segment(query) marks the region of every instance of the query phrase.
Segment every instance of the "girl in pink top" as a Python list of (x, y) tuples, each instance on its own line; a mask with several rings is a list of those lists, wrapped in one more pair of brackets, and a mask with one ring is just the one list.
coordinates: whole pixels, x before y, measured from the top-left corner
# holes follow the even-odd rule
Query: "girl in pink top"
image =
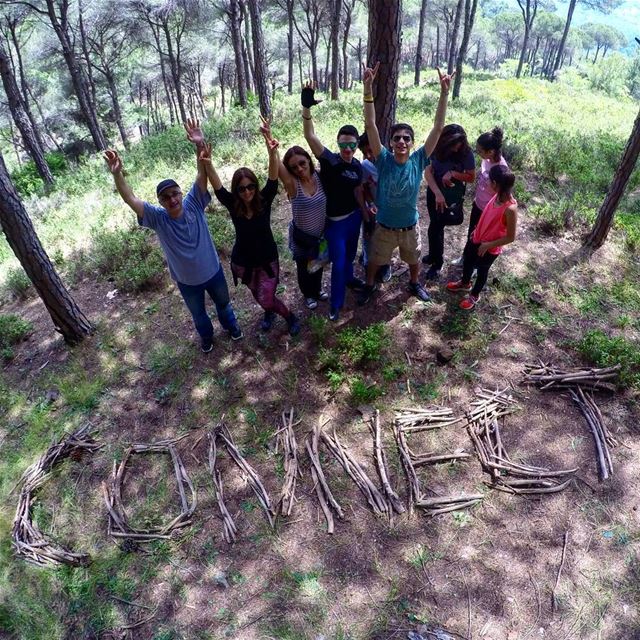
[[(448, 291), (470, 291), (469, 295), (461, 301), (460, 308), (467, 310), (473, 309), (478, 301), (480, 294), (486, 283), (490, 267), (501, 252), (503, 246), (514, 241), (516, 233), (517, 219), (517, 203), (512, 194), (515, 178), (514, 174), (504, 165), (496, 164), (489, 171), (489, 186), (495, 194), (486, 205), (465, 247), (463, 254), (463, 272), (461, 280), (447, 283)], [(474, 269), (478, 269), (475, 285), (471, 286), (471, 277)]]

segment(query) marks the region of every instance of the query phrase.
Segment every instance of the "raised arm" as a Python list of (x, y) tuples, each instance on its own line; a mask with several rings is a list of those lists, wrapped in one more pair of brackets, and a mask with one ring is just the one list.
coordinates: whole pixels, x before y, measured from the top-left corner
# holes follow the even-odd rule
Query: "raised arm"
[(260, 131), (264, 138), (267, 148), (269, 157), (268, 174), (268, 178), (271, 180), (277, 180), (279, 176), (280, 170), (282, 163), (280, 159), (278, 148), (279, 148), (279, 141), (273, 138), (271, 133), (270, 120), (266, 119), (260, 114), (261, 125), (260, 126)]
[(435, 115), (434, 126), (426, 139), (424, 147), (427, 156), (431, 155), (437, 143), (445, 123), (448, 95), (452, 79), (455, 74), (455, 70), (451, 75), (443, 74), (437, 68), (440, 84), (440, 95)]
[(108, 167), (113, 176), (116, 187), (121, 197), (124, 201), (136, 214), (139, 221), (142, 220), (144, 213), (144, 203), (140, 198), (136, 197), (131, 188), (126, 181), (123, 174), (123, 165), (116, 150), (108, 150), (103, 154)]
[(200, 126), (199, 120), (195, 119), (189, 119), (184, 124), (184, 126), (188, 140), (194, 144), (196, 148), (197, 174), (196, 183), (202, 192), (207, 191), (207, 174), (206, 167), (199, 158), (205, 144), (204, 136)]
[(373, 69), (365, 67), (363, 75), (363, 98), (365, 126), (372, 152), (376, 159), (381, 152), (382, 146), (378, 130), (375, 119), (375, 113), (374, 98), (372, 92), (372, 86), (379, 67), (378, 61)]
[(206, 175), (212, 186), (215, 192), (223, 187), (222, 182), (213, 166), (211, 152), (211, 145), (205, 143), (202, 148), (198, 157), (199, 162), (199, 166), (202, 166), (206, 172)]
[(303, 130), (305, 139), (309, 145), (313, 154), (317, 157), (321, 155), (324, 149), (324, 145), (317, 136), (314, 129), (311, 111), (311, 107), (322, 101), (316, 100), (314, 95), (315, 87), (312, 82), (308, 82), (302, 90), (301, 95), (303, 126)]

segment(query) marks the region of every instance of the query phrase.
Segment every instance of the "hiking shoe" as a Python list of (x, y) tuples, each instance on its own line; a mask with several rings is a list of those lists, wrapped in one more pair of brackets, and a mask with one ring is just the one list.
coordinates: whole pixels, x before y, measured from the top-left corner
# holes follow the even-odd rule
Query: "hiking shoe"
[(435, 267), (436, 266), (431, 266), (427, 272), (425, 276), (426, 280), (431, 280), (436, 281), (439, 279), (440, 275), (440, 269)]
[(425, 256), (423, 256), (421, 260), (423, 264), (426, 264), (431, 265), (432, 263), (432, 259), (429, 254)]
[(236, 324), (228, 331), (233, 341), (241, 340), (244, 336), (243, 335), (242, 329), (238, 326), (240, 325)]
[(291, 312), (287, 320), (288, 329), (290, 336), (295, 336), (299, 334), (301, 329), (299, 318), (292, 312)]
[(275, 312), (271, 311), (265, 311), (263, 319), (260, 325), (260, 329), (264, 332), (266, 332), (270, 330), (274, 321), (276, 316)]
[(312, 298), (306, 298), (305, 301), (305, 306), (309, 309), (316, 309), (318, 305), (318, 301), (316, 299)]
[(318, 300), (321, 301), (326, 301), (329, 299), (329, 295), (327, 292), (323, 291), (321, 291), (318, 297)]
[(431, 300), (431, 297), (421, 284), (417, 282), (415, 283), (409, 282), (409, 289), (412, 294), (420, 300), (424, 302), (427, 302)]
[(201, 349), (203, 353), (208, 353), (212, 351), (213, 347), (213, 337), (210, 337), (206, 338), (201, 338)]
[(452, 260), (450, 264), (453, 266), (462, 266), (464, 261), (464, 257), (462, 255), (457, 258), (458, 259)]
[(362, 280), (359, 278), (355, 277), (349, 282), (348, 282), (346, 286), (350, 289), (356, 291), (361, 291), (366, 287), (366, 283)]
[(370, 300), (375, 290), (375, 285), (366, 285), (359, 294), (357, 299), (357, 303), (359, 306), (363, 306), (367, 304)]
[(447, 282), (446, 289), (451, 292), (464, 291), (471, 291), (472, 287), (471, 283), (465, 283), (461, 280), (456, 281)]
[(382, 283), (386, 283), (390, 281), (391, 277), (391, 269), (390, 265), (382, 265), (378, 270), (376, 277), (376, 281)]
[(460, 302), (459, 307), (464, 310), (473, 310), (476, 305), (478, 301), (479, 297), (470, 294)]
[(339, 320), (339, 317), (340, 313), (339, 309), (333, 308), (331, 308), (329, 315), (329, 320), (335, 322)]

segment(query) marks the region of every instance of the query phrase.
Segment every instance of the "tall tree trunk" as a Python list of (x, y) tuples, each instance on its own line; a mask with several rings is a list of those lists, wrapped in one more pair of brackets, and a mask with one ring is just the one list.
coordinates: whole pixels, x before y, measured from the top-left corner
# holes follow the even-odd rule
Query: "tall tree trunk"
[(376, 120), (383, 144), (387, 144), (390, 128), (395, 120), (397, 101), (398, 78), (401, 50), (402, 0), (370, 0), (369, 4), (368, 47), (367, 57), (370, 64), (380, 63), (380, 68), (375, 79), (373, 88), (375, 99)]
[(243, 108), (247, 108), (247, 85), (242, 48), (242, 33), (241, 28), (242, 14), (240, 5), (238, 0), (230, 0), (228, 15), (230, 20), (231, 34), (235, 65), (238, 91), (238, 103)]
[(167, 46), (167, 57), (169, 61), (169, 66), (181, 121), (183, 123), (187, 121), (187, 112), (185, 108), (185, 104), (182, 89), (182, 79), (181, 81), (182, 71), (181, 66), (178, 59), (179, 51), (174, 52), (174, 48), (168, 21), (168, 18), (164, 18), (162, 24), (162, 28), (164, 32)]
[(346, 14), (342, 42), (343, 73), (342, 75), (343, 81), (342, 86), (345, 91), (349, 89), (349, 81), (348, 58), (347, 50), (350, 31), (352, 23), (352, 16), (355, 5), (355, 0), (350, 1), (346, 0), (344, 5)]
[(256, 85), (260, 110), (263, 117), (269, 118), (271, 113), (270, 97), (268, 89), (268, 74), (265, 53), (260, 11), (258, 0), (248, 0), (248, 5), (251, 23), (253, 46)]
[(247, 15), (246, 6), (246, 0), (241, 0), (241, 7), (243, 16), (244, 24), (243, 54), (245, 57), (245, 71), (247, 78), (247, 84), (248, 90), (251, 86), (253, 91), (255, 94), (257, 90), (255, 67), (252, 51), (252, 44), (250, 20)]
[(601, 207), (593, 227), (583, 246), (595, 251), (603, 245), (612, 226), (613, 218), (620, 201), (624, 194), (625, 189), (640, 154), (640, 110), (634, 123), (631, 135), (628, 140), (620, 162), (617, 168), (616, 173)]
[(286, 0), (288, 25), (287, 36), (288, 48), (287, 57), (288, 65), (287, 88), (287, 92), (291, 95), (293, 91), (294, 56), (294, 23), (293, 18), (294, 0)]
[(68, 32), (67, 14), (68, 5), (62, 8), (64, 12), (60, 20), (56, 13), (55, 0), (46, 0), (47, 11), (51, 24), (62, 47), (62, 53), (69, 72), (74, 90), (82, 116), (90, 133), (97, 150), (105, 150), (108, 145), (100, 126), (96, 112), (92, 104), (89, 88), (84, 74), (77, 61), (76, 53)]
[(525, 30), (523, 39), (522, 48), (520, 53), (518, 65), (516, 73), (516, 78), (520, 78), (524, 64), (526, 54), (527, 50), (530, 33), (530, 27), (527, 25), (525, 25)]
[(35, 134), (32, 124), (26, 112), (21, 94), (11, 67), (10, 60), (2, 42), (0, 40), (0, 74), (7, 98), (11, 115), (22, 137), (24, 146), (35, 164), (39, 175), (46, 184), (52, 184), (54, 179), (46, 160), (40, 138)]
[(458, 54), (456, 66), (456, 75), (454, 79), (454, 83), (452, 99), (456, 99), (459, 97), (463, 71), (463, 64), (466, 57), (470, 39), (475, 20), (475, 16), (477, 8), (478, 0), (465, 0), (465, 14), (463, 35), (462, 40)]
[(39, 241), (30, 219), (11, 182), (1, 152), (0, 155), (0, 223), (9, 244), (45, 305), (52, 319), (55, 329), (63, 335), (65, 342), (72, 344), (78, 343), (93, 332), (93, 327), (68, 292)]
[(342, 0), (331, 0), (332, 6), (330, 39), (331, 57), (331, 77), (330, 96), (331, 100), (337, 100), (339, 96), (339, 63), (340, 59), (339, 42), (339, 31), (342, 6)]
[(424, 35), (428, 0), (422, 0), (420, 12), (418, 36), (415, 61), (414, 70), (414, 86), (419, 86), (421, 70), (423, 61), (422, 54), (424, 43)]
[(116, 83), (113, 74), (109, 72), (109, 73), (105, 75), (114, 112), (114, 116), (123, 144), (127, 150), (129, 147), (129, 141), (123, 121)]
[(451, 37), (447, 69), (447, 73), (450, 74), (453, 72), (455, 63), (456, 55), (457, 40), (462, 13), (465, 0), (458, 0), (455, 15)]
[(88, 84), (90, 91), (89, 96), (90, 94), (92, 108), (97, 111), (96, 85), (93, 77), (91, 60), (88, 47), (86, 34), (84, 26), (83, 9), (83, 4), (82, 0), (79, 0), (78, 5), (78, 22), (80, 37), (81, 48), (84, 58)]
[(476, 49), (476, 53), (474, 63), (474, 70), (478, 70), (481, 43), (479, 39), (477, 42)]
[(440, 25), (436, 23), (436, 54), (435, 65), (437, 68), (440, 64)]
[(552, 69), (548, 75), (548, 79), (553, 80), (560, 66), (561, 61), (568, 34), (577, 0), (570, 0), (568, 10), (567, 17), (562, 37), (558, 48), (556, 57)]
[(299, 72), (300, 86), (303, 87), (304, 85), (303, 68), (302, 61), (301, 48), (299, 44), (298, 43), (297, 50), (298, 64)]

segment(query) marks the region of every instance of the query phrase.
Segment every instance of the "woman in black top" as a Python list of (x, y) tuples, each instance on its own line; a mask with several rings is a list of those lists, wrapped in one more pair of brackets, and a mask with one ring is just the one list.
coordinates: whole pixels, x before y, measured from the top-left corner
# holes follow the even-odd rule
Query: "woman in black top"
[(261, 327), (263, 331), (269, 330), (277, 313), (286, 319), (290, 335), (297, 335), (300, 330), (299, 320), (275, 294), (279, 280), (279, 261), (277, 248), (271, 229), (270, 221), (272, 204), (277, 192), (279, 162), (278, 141), (265, 136), (269, 157), (268, 179), (264, 188), (260, 190), (258, 180), (253, 171), (245, 167), (236, 170), (232, 178), (231, 191), (225, 189), (211, 161), (211, 151), (209, 146), (200, 158), (206, 161), (207, 173), (217, 198), (229, 211), (236, 234), (236, 238), (231, 257), (231, 268), (235, 284), (240, 281), (249, 288), (257, 302), (265, 311)]

